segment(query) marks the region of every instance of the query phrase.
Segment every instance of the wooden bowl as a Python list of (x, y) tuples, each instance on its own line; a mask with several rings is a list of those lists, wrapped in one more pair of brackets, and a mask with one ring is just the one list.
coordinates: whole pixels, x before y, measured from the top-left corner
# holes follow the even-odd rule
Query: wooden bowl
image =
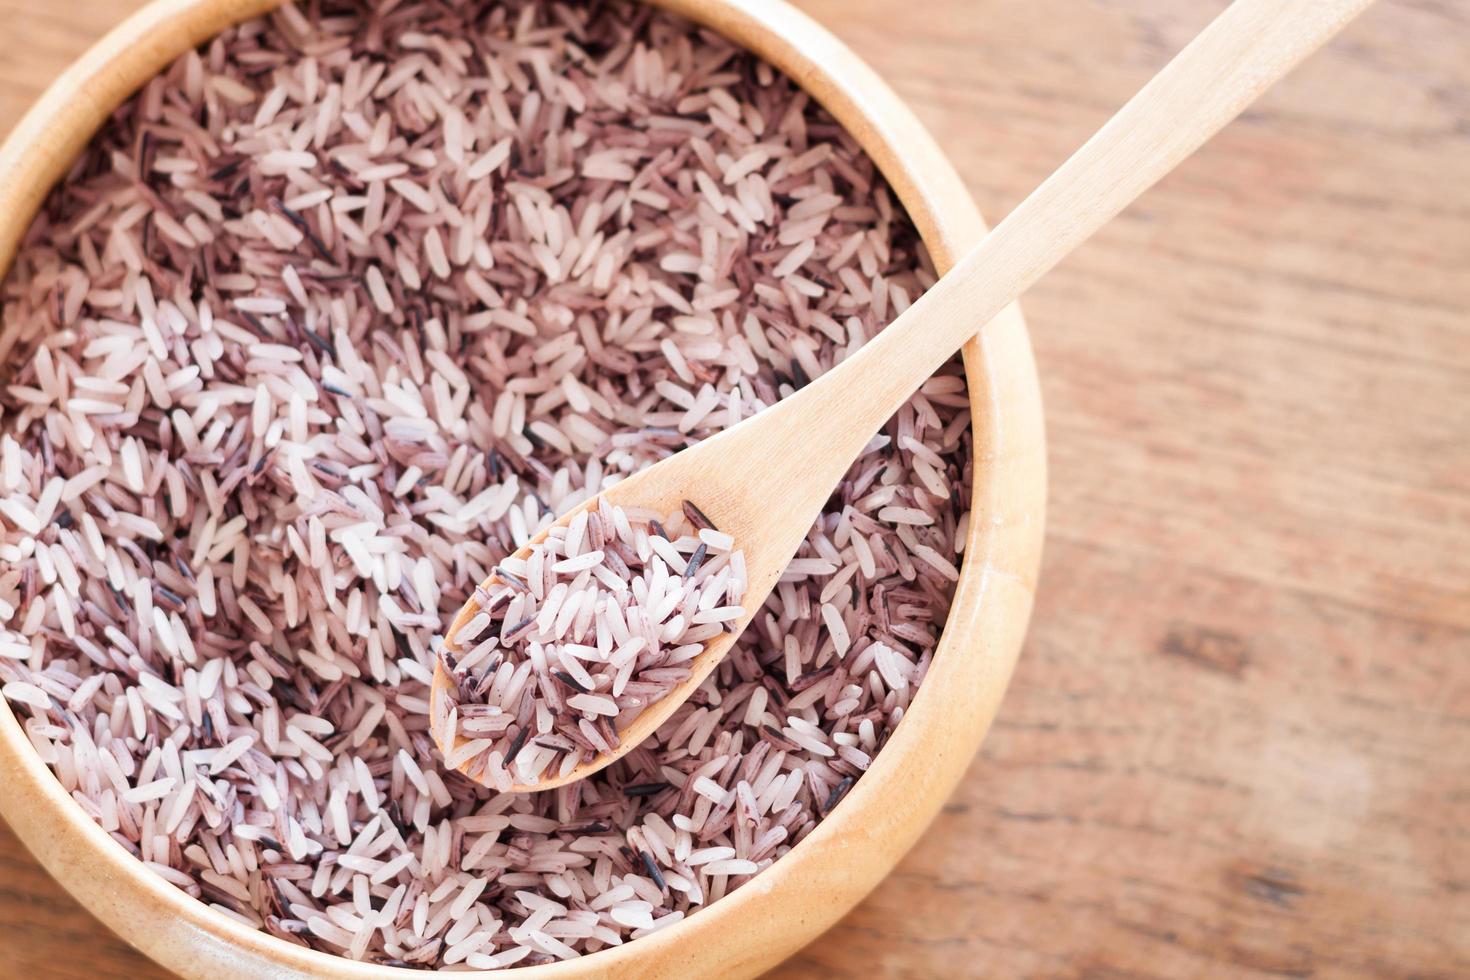
[[(878, 884), (931, 822), (979, 747), (1008, 683), (1029, 616), (1041, 546), (1045, 503), (1044, 435), (1037, 377), (1023, 320), (1014, 306), (990, 323), (963, 352), (973, 416), (975, 451), (973, 509), (957, 593), (933, 664), (909, 711), (870, 769), (829, 817), (788, 854), (736, 892), (672, 927), (625, 945), (564, 963), (509, 970), (516, 978), (750, 976), (771, 967), (826, 930)], [(362, 963), (296, 946), (227, 918), (152, 874), (85, 814), (38, 759), (8, 706), (0, 699), (0, 813), (50, 873), (110, 928), (156, 961), (185, 976), (387, 978), (422, 973)], [(942, 271), (984, 233), (982, 221), (959, 177), (918, 121), (877, 75), (819, 25), (779, 0), (655, 0), (659, 5), (703, 23), (767, 59), (807, 89), (859, 140), (895, 189)], [(41, 201), (113, 110), (171, 60), (227, 26), (275, 6), (274, 0), (156, 0), (101, 40), (53, 84), (0, 148), (0, 273), (8, 267)]]

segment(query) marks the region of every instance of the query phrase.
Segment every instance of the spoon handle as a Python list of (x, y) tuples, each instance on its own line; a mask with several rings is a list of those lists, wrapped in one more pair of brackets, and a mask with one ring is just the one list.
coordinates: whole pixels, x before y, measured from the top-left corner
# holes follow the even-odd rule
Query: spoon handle
[(1369, 5), (1372, 0), (1236, 0), (930, 290), (855, 355), (779, 405), (800, 419), (815, 420), (822, 431), (807, 430), (805, 436), (822, 440), (823, 456), (843, 458), (837, 476), (911, 393), (997, 313), (1115, 215), (1210, 138), (1260, 94)]

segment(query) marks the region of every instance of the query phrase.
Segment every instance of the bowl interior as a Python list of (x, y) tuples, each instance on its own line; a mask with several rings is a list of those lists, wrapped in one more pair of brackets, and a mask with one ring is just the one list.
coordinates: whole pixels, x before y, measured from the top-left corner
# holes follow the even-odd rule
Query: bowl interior
[[(511, 971), (519, 976), (659, 976), (696, 971), (748, 976), (777, 963), (837, 920), (887, 873), (933, 818), (983, 739), (1008, 681), (1029, 614), (1044, 517), (1045, 475), (1041, 410), (1034, 365), (1019, 310), (1009, 308), (964, 349), (976, 451), (972, 507), (961, 578), (931, 671), (906, 716), (863, 779), (803, 842), (750, 883), (683, 922), (627, 945), (568, 962)], [(158, 961), (185, 976), (232, 975), (384, 977), (412, 972), (361, 963), (285, 943), (216, 912), (150, 873), (81, 810), (37, 757), (11, 711), (0, 699), (0, 812), (53, 875), (104, 922)], [(707, 25), (769, 61), (801, 84), (853, 134), (895, 189), (941, 272), (983, 234), (983, 224), (958, 175), (910, 111), (868, 67), (817, 24), (790, 6), (770, 0), (657, 0), (658, 5)], [(0, 272), (7, 268), (40, 203), (114, 108), (175, 57), (226, 27), (275, 6), (273, 0), (156, 0), (100, 42), (52, 86), (0, 149)]]

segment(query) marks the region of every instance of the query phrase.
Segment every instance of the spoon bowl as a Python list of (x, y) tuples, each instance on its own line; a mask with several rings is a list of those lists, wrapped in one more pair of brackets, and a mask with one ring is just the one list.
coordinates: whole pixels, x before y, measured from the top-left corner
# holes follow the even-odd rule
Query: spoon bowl
[[(704, 650), (689, 662), (690, 675), (649, 705), (619, 734), (619, 745), (563, 773), (542, 775), (535, 783), (513, 783), (511, 792), (541, 791), (568, 785), (602, 770), (643, 742), (678, 709), (720, 663), (775, 586), (846, 468), (792, 483), (785, 505), (777, 508), (763, 491), (766, 479), (744, 467), (729, 465), (732, 459), (753, 459), (771, 451), (783, 454), (800, 451), (800, 434), (785, 417), (801, 407), (801, 393), (624, 479), (575, 506), (531, 537), (512, 557), (523, 559), (557, 527), (566, 528), (580, 513), (596, 507), (601, 500), (626, 509), (643, 509), (665, 514), (677, 512), (691, 498), (719, 531), (730, 534), (745, 558), (748, 582), (739, 603), (743, 610), (724, 633), (706, 641)], [(431, 732), (442, 754), (448, 758), (466, 739), (447, 727), (450, 679), (441, 658), (436, 658), (430, 697)], [(444, 641), (450, 654), (460, 652), (453, 639), (481, 610), (479, 596), (500, 579), (494, 571), (453, 619)], [(474, 759), (458, 764), (457, 771), (480, 782), (470, 772)]]

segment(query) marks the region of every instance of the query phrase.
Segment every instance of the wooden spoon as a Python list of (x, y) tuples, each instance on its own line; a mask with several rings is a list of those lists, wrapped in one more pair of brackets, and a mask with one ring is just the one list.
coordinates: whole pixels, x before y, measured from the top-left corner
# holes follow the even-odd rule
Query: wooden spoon
[[(691, 675), (624, 728), (617, 749), (515, 791), (545, 790), (577, 781), (602, 769), (648, 738), (709, 675), (763, 604), (846, 471), (875, 434), (925, 380), (1007, 304), (1243, 110), (1245, 106), (1369, 5), (1372, 0), (1236, 0), (937, 284), (854, 355), (781, 402), (612, 486), (603, 493), (612, 504), (671, 513), (691, 499), (743, 550), (748, 573), (742, 616), (690, 663)], [(431, 694), (431, 719), (443, 719), (448, 678), (437, 661)], [(446, 633), (452, 639), (478, 610), (472, 599)], [(457, 733), (436, 730), (433, 735), (446, 756), (461, 740)], [(559, 518), (562, 525), (598, 500), (593, 498)]]

